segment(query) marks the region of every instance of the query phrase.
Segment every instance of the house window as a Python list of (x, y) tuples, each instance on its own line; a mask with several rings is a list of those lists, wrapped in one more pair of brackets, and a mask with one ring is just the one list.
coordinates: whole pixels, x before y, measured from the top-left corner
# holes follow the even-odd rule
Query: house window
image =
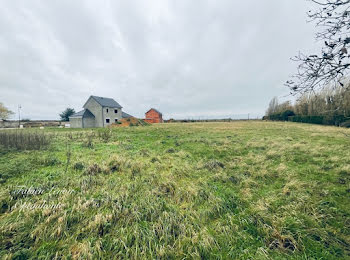
[(106, 113), (110, 112), (109, 111), (108, 107), (106, 110)]
[(115, 123), (119, 122), (118, 121), (117, 117), (115, 120)]
[(118, 113), (118, 110), (116, 109), (113, 111), (116, 113)]
[(110, 123), (110, 119), (106, 119), (106, 123)]

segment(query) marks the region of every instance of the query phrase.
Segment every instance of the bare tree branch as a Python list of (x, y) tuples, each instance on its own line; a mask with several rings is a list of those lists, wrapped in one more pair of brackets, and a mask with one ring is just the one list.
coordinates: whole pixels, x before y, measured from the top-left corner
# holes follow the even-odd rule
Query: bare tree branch
[(325, 43), (321, 50), (321, 54), (314, 54), (308, 55), (300, 53), (291, 60), (299, 62), (297, 74), (292, 77), (293, 78), (285, 83), (290, 89), (292, 94), (302, 93), (316, 90), (334, 84), (339, 84), (343, 86), (343, 82), (350, 68), (350, 51), (348, 48), (350, 44), (350, 0), (328, 0), (322, 1), (310, 0), (319, 6), (318, 10), (308, 12), (308, 16), (311, 22), (315, 22), (317, 27), (324, 29), (316, 34), (316, 39)]

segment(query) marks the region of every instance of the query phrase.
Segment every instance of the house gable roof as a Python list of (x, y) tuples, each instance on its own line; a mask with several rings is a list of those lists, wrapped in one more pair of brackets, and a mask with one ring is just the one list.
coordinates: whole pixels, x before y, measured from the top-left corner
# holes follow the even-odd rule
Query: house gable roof
[(86, 103), (85, 103), (83, 107), (85, 107), (85, 106), (91, 98), (93, 99), (99, 104), (103, 107), (118, 108), (122, 108), (122, 106), (117, 102), (114, 99), (110, 98), (94, 96), (90, 96)]
[(154, 108), (152, 108), (148, 110), (145, 114), (146, 114), (152, 110), (156, 111), (158, 114), (162, 115), (162, 113), (156, 109)]
[(90, 117), (95, 117), (91, 112), (90, 110), (86, 109), (83, 110), (78, 112), (70, 116), (70, 118), (75, 118)]

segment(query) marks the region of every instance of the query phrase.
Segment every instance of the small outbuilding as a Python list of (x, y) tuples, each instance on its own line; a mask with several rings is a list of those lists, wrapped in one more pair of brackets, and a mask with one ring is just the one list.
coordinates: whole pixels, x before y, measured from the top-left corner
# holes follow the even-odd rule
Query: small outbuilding
[(162, 113), (157, 110), (158, 109), (152, 108), (145, 113), (145, 117), (144, 121), (148, 122), (149, 123), (163, 123)]
[(91, 128), (96, 126), (95, 123), (95, 116), (87, 109), (85, 109), (81, 111), (77, 113), (76, 113), (69, 117), (70, 125), (73, 128)]

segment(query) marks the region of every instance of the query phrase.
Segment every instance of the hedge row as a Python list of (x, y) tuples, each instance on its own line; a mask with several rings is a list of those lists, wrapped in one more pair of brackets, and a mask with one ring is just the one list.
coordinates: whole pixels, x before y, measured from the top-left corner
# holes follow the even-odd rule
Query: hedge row
[(271, 115), (266, 117), (265, 119), (276, 121), (288, 121), (290, 116), (291, 117), (295, 115), (295, 113), (294, 112), (290, 110), (287, 110), (282, 113), (278, 113), (274, 114)]
[(336, 125), (338, 126), (345, 122), (347, 119), (346, 117), (342, 115), (332, 116), (305, 116), (295, 115), (297, 116), (292, 116), (288, 118), (288, 121), (296, 122), (309, 123), (315, 124), (330, 125)]
[(327, 116), (311, 116), (295, 115), (293, 111), (287, 110), (286, 112), (271, 115), (269, 116), (265, 116), (264, 119), (276, 121), (289, 121), (294, 122), (309, 123), (313, 124), (330, 125), (344, 126), (348, 127), (350, 119), (344, 116), (345, 115)]

